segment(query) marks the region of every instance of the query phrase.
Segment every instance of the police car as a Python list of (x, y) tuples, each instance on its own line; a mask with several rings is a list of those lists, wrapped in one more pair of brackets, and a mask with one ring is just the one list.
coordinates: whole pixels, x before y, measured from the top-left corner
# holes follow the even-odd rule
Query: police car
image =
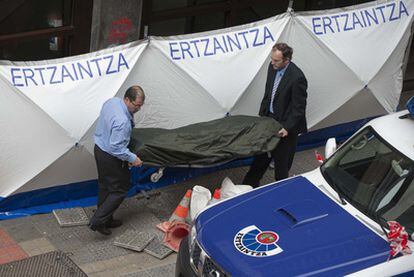
[[(410, 247), (414, 251), (414, 115), (406, 110), (374, 119), (368, 123), (337, 149), (331, 139), (324, 152), (329, 157), (319, 168), (305, 174), (264, 186), (213, 205), (199, 213), (189, 236), (181, 242), (176, 268), (176, 276), (306, 276), (310, 275), (327, 276), (414, 276), (414, 254), (409, 254)], [(387, 235), (390, 231), (388, 222), (396, 221), (405, 228), (406, 240), (397, 245), (397, 252), (402, 243), (405, 248), (404, 254), (391, 251)], [(407, 105), (408, 110), (414, 111), (414, 101)]]

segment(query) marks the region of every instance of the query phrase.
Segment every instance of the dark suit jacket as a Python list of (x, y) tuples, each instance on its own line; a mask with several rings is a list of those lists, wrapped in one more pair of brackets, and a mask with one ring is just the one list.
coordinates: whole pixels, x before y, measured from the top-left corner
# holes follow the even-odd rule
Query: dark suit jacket
[(278, 86), (273, 104), (273, 109), (274, 113), (272, 116), (269, 111), (269, 107), (271, 99), (271, 94), (276, 74), (276, 71), (270, 63), (269, 65), (264, 97), (261, 103), (259, 114), (261, 116), (271, 116), (281, 123), (283, 127), (287, 130), (289, 134), (297, 134), (307, 132), (307, 126), (305, 114), (307, 95), (307, 81), (302, 71), (292, 62), (290, 62)]

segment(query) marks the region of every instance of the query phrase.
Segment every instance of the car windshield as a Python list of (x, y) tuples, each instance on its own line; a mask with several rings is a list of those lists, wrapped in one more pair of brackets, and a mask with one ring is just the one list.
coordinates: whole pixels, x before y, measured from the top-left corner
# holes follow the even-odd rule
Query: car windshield
[(370, 127), (366, 127), (334, 153), (321, 167), (322, 173), (329, 184), (344, 198), (354, 206), (371, 218), (385, 226), (383, 222), (394, 220), (403, 225), (410, 234), (414, 232), (414, 202), (413, 161), (402, 154), (389, 145)]

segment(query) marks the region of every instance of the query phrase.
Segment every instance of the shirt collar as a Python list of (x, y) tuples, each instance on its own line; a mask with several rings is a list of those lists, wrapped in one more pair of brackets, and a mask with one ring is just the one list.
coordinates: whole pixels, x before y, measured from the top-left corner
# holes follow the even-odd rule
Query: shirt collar
[(119, 99), (121, 100), (121, 105), (123, 110), (126, 115), (127, 115), (128, 119), (132, 120), (133, 119), (133, 115), (129, 112), (127, 107), (123, 99)]
[(281, 69), (277, 70), (278, 73), (282, 75), (283, 75), (290, 64), (290, 61), (286, 66)]

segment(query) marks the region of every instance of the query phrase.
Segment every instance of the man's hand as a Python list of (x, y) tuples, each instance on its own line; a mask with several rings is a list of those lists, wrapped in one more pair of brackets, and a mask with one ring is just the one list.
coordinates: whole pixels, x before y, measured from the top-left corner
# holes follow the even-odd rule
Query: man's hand
[(130, 166), (135, 166), (139, 167), (142, 166), (143, 162), (142, 161), (138, 156), (135, 161), (132, 163), (130, 163)]
[(288, 131), (286, 129), (282, 128), (280, 131), (279, 129), (278, 136), (283, 138), (287, 136), (288, 136)]

